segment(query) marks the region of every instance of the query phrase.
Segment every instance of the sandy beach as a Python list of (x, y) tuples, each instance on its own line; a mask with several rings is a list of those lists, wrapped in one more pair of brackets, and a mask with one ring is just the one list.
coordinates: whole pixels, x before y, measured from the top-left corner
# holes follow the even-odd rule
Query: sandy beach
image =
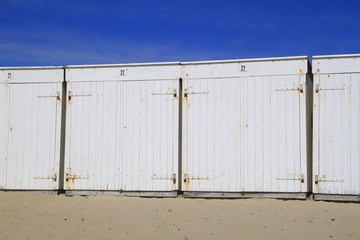
[(0, 192), (0, 239), (149, 239), (360, 239), (360, 205), (352, 203), (316, 202), (315, 201), (258, 199), (221, 200), (172, 198), (168, 199), (105, 196), (69, 197), (63, 195), (55, 196), (36, 193), (26, 193)]

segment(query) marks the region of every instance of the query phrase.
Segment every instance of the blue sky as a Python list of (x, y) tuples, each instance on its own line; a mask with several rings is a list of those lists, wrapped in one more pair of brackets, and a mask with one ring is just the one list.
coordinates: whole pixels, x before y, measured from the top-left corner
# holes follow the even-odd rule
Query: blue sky
[(88, 1), (80, 0), (0, 0), (0, 66), (41, 66), (54, 65), (120, 63), (140, 62), (189, 61), (271, 57), (360, 53), (360, 1), (314, 1), (255, 1), (226, 1), (154, 0), (150, 1), (128, 0), (101, 0)]

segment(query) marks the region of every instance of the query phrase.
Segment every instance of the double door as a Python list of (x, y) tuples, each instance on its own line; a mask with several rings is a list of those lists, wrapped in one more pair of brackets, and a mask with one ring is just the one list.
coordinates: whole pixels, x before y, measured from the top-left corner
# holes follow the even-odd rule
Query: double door
[(182, 190), (193, 192), (307, 192), (307, 175), (308, 171), (306, 141), (307, 136), (306, 111), (306, 75), (296, 75), (278, 76), (251, 76), (204, 78), (185, 78), (183, 88), (183, 100), (182, 107), (183, 113), (182, 140)]

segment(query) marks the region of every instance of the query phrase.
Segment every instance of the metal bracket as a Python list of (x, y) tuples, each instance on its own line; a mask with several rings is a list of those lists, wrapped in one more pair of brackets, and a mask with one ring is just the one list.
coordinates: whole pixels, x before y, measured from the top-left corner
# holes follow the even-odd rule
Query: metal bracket
[(83, 176), (79, 175), (70, 175), (67, 173), (65, 178), (67, 182), (69, 179), (88, 179), (91, 178), (87, 175)]
[(208, 94), (211, 92), (199, 91), (201, 92), (196, 92), (192, 91), (194, 92), (189, 92), (185, 91), (184, 94)]
[(299, 87), (295, 88), (280, 88), (275, 90), (278, 91), (300, 91), (298, 92), (302, 93), (304, 92), (303, 85), (304, 84), (300, 84)]
[(175, 98), (177, 95), (177, 89), (174, 89), (173, 92), (159, 93), (152, 93), (152, 95), (174, 95)]
[(60, 92), (56, 92), (58, 93), (55, 95), (39, 95), (36, 97), (41, 98), (49, 98), (54, 97), (58, 99), (56, 100), (60, 100)]
[(68, 93), (68, 97), (79, 97), (92, 96), (92, 94), (72, 94), (72, 93), (70, 90)]
[(57, 175), (55, 172), (55, 174), (44, 177), (35, 177), (33, 178), (38, 180), (41, 179), (52, 179), (53, 181), (57, 181)]
[(151, 178), (151, 179), (156, 180), (172, 180), (175, 185), (176, 181), (176, 176), (175, 172), (172, 176), (168, 177), (164, 177), (153, 175)]
[(304, 175), (305, 174), (301, 174), (299, 175), (295, 175), (288, 177), (278, 177), (275, 179), (280, 180), (298, 180), (302, 182), (300, 183), (304, 183), (305, 182)]
[(184, 174), (184, 182), (188, 182), (190, 180), (209, 180), (209, 177), (190, 177), (190, 175), (188, 174)]
[(319, 176), (317, 175), (315, 175), (315, 184), (317, 184), (319, 182), (344, 182), (344, 180), (342, 179), (326, 179), (325, 177), (319, 178)]
[(187, 98), (188, 95), (191, 94), (193, 95), (198, 94), (209, 94), (210, 92), (201, 91), (199, 92), (191, 91), (193, 92), (188, 92), (188, 89), (185, 89), (184, 93), (184, 97)]
[(315, 92), (318, 93), (320, 92), (318, 91), (322, 91), (335, 90), (345, 90), (345, 89), (344, 87), (332, 88), (320, 88), (319, 84), (316, 84)]
[(59, 97), (60, 96), (60, 92), (56, 92), (58, 93), (55, 95), (39, 95), (36, 97)]

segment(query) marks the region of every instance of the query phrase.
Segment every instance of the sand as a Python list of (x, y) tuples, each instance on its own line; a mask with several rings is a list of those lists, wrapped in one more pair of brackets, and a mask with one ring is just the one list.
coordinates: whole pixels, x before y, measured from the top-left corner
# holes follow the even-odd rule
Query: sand
[(317, 202), (313, 201), (260, 199), (219, 200), (173, 198), (167, 199), (105, 196), (77, 197), (55, 196), (33, 193), (0, 192), (0, 239), (133, 239), (304, 239), (360, 239), (360, 204), (352, 203)]

